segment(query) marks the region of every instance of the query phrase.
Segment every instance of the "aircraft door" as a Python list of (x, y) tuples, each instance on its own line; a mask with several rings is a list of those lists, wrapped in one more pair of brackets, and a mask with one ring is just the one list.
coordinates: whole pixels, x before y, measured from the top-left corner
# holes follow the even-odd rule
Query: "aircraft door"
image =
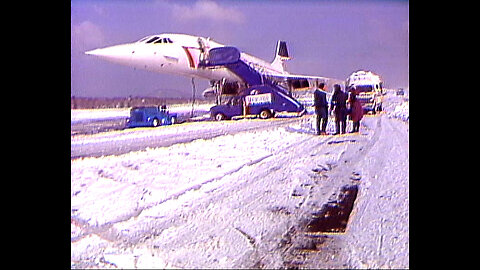
[(199, 37), (197, 41), (199, 45), (200, 52), (199, 57), (199, 62), (203, 62), (208, 56), (208, 52), (210, 48), (209, 44), (209, 40), (201, 37)]

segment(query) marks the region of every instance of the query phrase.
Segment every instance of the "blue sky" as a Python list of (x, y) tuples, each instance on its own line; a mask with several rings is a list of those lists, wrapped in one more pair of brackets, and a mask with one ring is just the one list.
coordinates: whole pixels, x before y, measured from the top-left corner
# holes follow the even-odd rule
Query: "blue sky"
[[(191, 97), (191, 84), (189, 78), (178, 76), (148, 72), (106, 62), (83, 54), (87, 50), (138, 40), (147, 35), (163, 33), (182, 33), (210, 37), (221, 43), (235, 46), (244, 51), (269, 61), (273, 60), (276, 40), (286, 40), (289, 52), (293, 59), (288, 62), (287, 68), (290, 73), (321, 76), (344, 79), (355, 70), (362, 69), (370, 70), (381, 75), (387, 88), (408, 87), (409, 18), (408, 11), (408, 1), (227, 1), (202, 0), (180, 1), (157, 0), (143, 1), (85, 1), (71, 0), (71, 95), (92, 97), (152, 96)], [(208, 86), (208, 81), (196, 80), (198, 95)]]

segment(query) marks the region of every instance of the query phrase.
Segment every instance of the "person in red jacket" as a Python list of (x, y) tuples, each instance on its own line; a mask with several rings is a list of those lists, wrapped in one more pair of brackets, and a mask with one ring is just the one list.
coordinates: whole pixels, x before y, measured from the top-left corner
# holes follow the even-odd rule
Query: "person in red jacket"
[(351, 112), (350, 117), (353, 122), (353, 128), (351, 132), (352, 133), (359, 132), (360, 122), (363, 117), (363, 108), (360, 102), (356, 97), (356, 93), (355, 91), (351, 91), (350, 96), (350, 101), (349, 99)]

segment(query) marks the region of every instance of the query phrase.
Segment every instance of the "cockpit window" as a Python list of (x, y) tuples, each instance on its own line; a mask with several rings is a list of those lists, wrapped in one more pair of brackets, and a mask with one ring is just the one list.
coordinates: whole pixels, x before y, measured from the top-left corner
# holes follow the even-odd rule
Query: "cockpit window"
[(143, 38), (136, 42), (141, 43), (152, 43), (156, 44), (169, 43), (173, 43), (173, 41), (169, 38), (161, 38), (157, 36), (148, 36)]
[(148, 37), (145, 37), (137, 41), (138, 42), (142, 42), (150, 38), (150, 36), (146, 36)]
[(151, 43), (156, 40), (160, 38), (158, 37), (154, 37), (152, 38), (145, 43)]
[(158, 39), (158, 40), (154, 42), (154, 44), (169, 43), (173, 43), (170, 38), (161, 38), (163, 39)]

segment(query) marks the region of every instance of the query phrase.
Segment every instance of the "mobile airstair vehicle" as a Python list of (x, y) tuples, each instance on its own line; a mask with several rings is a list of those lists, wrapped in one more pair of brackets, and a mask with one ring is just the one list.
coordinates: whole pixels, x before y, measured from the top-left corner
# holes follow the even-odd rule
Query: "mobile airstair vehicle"
[(291, 94), (285, 89), (242, 60), (240, 51), (234, 47), (220, 47), (209, 50), (204, 60), (199, 62), (199, 67), (211, 69), (225, 68), (240, 78), (243, 82), (244, 87), (239, 87), (235, 91), (226, 104), (220, 104), (210, 109), (211, 116), (216, 120), (220, 120), (231, 119), (235, 117), (259, 117), (263, 119), (273, 117), (278, 113), (289, 113), (298, 116), (303, 115), (306, 111), (303, 105), (293, 98)]

